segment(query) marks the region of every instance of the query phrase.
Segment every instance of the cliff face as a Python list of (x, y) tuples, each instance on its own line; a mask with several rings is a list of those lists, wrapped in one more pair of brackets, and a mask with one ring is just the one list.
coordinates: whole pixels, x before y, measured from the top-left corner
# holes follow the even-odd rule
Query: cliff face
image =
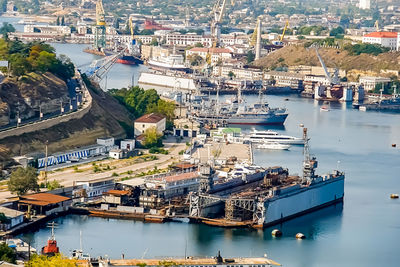
[(59, 124), (53, 127), (43, 130), (19, 136), (9, 137), (0, 140), (0, 164), (8, 162), (12, 156), (22, 155), (39, 152), (44, 153), (44, 145), (47, 140), (49, 144), (49, 153), (53, 153), (67, 150), (96, 143), (96, 139), (100, 137), (111, 136), (117, 138), (126, 138), (126, 133), (121, 124), (122, 123), (133, 127), (133, 120), (129, 117), (129, 113), (124, 106), (120, 105), (113, 97), (105, 93), (99, 91), (98, 93), (91, 92), (93, 99), (91, 111), (80, 119), (72, 120), (68, 122)]
[(42, 111), (44, 114), (56, 111), (60, 109), (60, 101), (67, 102), (69, 98), (68, 88), (63, 80), (50, 73), (39, 74), (31, 73), (30, 74), (22, 76), (18, 78), (13, 77), (4, 79), (4, 80), (0, 85), (0, 126), (8, 124), (10, 121), (15, 119), (19, 110), (20, 117), (23, 119), (28, 119), (39, 115), (39, 106), (42, 106)]

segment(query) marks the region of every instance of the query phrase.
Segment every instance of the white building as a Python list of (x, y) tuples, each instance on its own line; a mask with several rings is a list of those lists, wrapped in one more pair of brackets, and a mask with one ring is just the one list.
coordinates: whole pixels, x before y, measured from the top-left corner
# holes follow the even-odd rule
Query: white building
[(370, 0), (360, 0), (359, 3), (359, 8), (362, 9), (370, 9), (371, 5)]
[(73, 196), (76, 198), (86, 198), (99, 197), (105, 192), (109, 191), (110, 189), (114, 189), (114, 187), (115, 183), (114, 178), (110, 177), (107, 178), (91, 179), (88, 180), (74, 181), (74, 185)]
[(166, 117), (160, 114), (153, 113), (147, 114), (146, 114), (134, 121), (134, 132), (135, 136), (137, 136), (141, 135), (148, 129), (152, 128), (156, 128), (157, 132), (161, 134), (165, 131), (166, 127)]
[(232, 53), (229, 49), (223, 48), (210, 48), (196, 47), (186, 51), (186, 60), (189, 56), (198, 55), (201, 57), (205, 60), (207, 60), (207, 58), (210, 54), (211, 60), (211, 65), (216, 65), (218, 62), (231, 59), (232, 57)]
[(62, 26), (42, 25), (25, 25), (24, 28), (24, 33), (33, 33), (52, 34), (71, 34), (71, 28), (67, 26)]
[(398, 33), (396, 32), (373, 32), (363, 36), (362, 42), (364, 43), (375, 44), (382, 45), (380, 46), (386, 47), (392, 50), (397, 50), (398, 44)]
[(109, 153), (109, 157), (115, 159), (122, 159), (124, 154), (122, 149), (112, 149)]
[(228, 66), (215, 66), (213, 69), (213, 75), (215, 76), (228, 78), (230, 73), (233, 73), (234, 77), (234, 78), (238, 79), (251, 80), (262, 80), (263, 78), (263, 73), (260, 69), (250, 68), (243, 68)]
[(364, 85), (364, 89), (367, 91), (373, 91), (379, 83), (380, 84), (386, 84), (390, 82), (391, 82), (391, 80), (390, 78), (382, 77), (364, 76), (359, 78), (359, 83)]
[(98, 138), (97, 140), (97, 144), (102, 145), (108, 147), (113, 147), (115, 143), (115, 141), (113, 137), (107, 137), (103, 138)]
[(0, 223), (0, 229), (4, 231), (6, 231), (22, 223), (24, 218), (24, 212), (23, 212), (5, 207), (1, 206), (0, 207), (0, 213), (3, 213), (5, 216), (9, 221), (5, 223)]
[(129, 151), (133, 151), (135, 147), (135, 140), (133, 139), (124, 139), (126, 140), (122, 140), (120, 145), (120, 149)]

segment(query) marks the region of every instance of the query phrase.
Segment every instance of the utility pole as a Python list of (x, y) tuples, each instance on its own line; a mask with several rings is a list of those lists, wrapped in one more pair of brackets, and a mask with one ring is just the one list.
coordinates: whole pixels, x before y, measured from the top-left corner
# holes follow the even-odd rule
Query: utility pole
[(44, 173), (45, 185), (47, 188), (47, 173), (48, 157), (48, 140), (46, 140), (45, 145), (45, 168)]

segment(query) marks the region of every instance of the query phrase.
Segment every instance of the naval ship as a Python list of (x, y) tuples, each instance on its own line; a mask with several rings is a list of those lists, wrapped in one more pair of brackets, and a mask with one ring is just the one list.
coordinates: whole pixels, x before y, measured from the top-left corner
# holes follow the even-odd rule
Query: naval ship
[(237, 100), (231, 102), (228, 106), (222, 105), (217, 101), (217, 102), (200, 103), (198, 107), (193, 107), (191, 115), (197, 120), (201, 122), (219, 122), (225, 125), (230, 124), (257, 125), (283, 125), (288, 115), (286, 108), (271, 108), (268, 103), (265, 103), (262, 97), (262, 93), (260, 90), (259, 98), (259, 102), (251, 105), (245, 105), (241, 95), (241, 91), (239, 87)]

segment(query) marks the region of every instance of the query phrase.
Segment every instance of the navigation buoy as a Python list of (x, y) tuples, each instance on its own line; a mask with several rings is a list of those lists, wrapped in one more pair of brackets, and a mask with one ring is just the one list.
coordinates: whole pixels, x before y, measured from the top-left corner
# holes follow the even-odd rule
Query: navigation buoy
[(274, 229), (271, 233), (272, 236), (275, 237), (281, 237), (282, 236), (282, 232), (280, 230), (276, 229)]
[(304, 239), (307, 237), (305, 235), (301, 233), (297, 233), (296, 235), (296, 239)]
[(392, 199), (398, 199), (399, 197), (399, 195), (397, 194), (391, 194), (390, 197)]

